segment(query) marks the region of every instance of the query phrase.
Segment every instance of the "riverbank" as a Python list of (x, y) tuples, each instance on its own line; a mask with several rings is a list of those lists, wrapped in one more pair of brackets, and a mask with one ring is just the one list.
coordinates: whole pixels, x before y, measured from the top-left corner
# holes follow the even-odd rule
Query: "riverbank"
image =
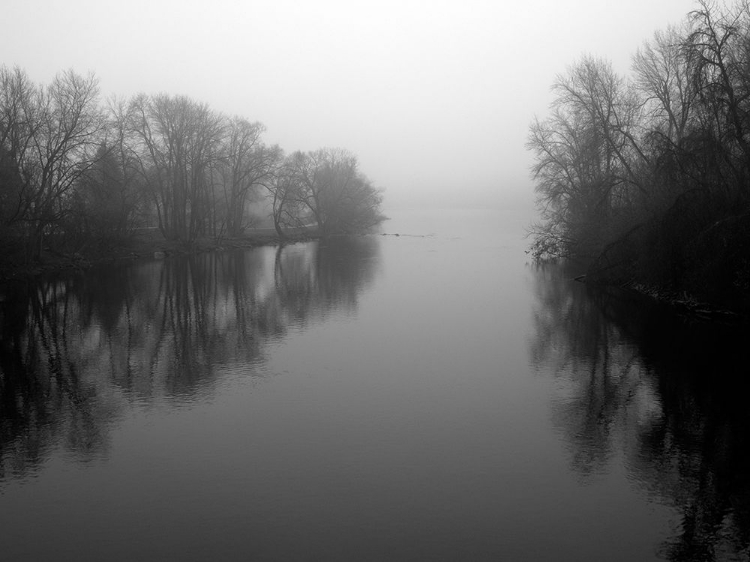
[(585, 274), (574, 276), (575, 281), (585, 283), (601, 291), (609, 294), (618, 293), (629, 296), (637, 301), (644, 301), (669, 310), (675, 315), (691, 321), (750, 326), (750, 308), (746, 301), (737, 300), (729, 303), (725, 302), (719, 303), (701, 299), (684, 291), (677, 292), (658, 286), (634, 282), (619, 284), (593, 279)]
[(71, 253), (44, 251), (38, 261), (32, 264), (0, 263), (0, 282), (6, 281), (28, 279), (53, 271), (82, 270), (101, 264), (152, 257), (166, 257), (172, 255), (185, 255), (230, 249), (260, 247), (309, 241), (318, 238), (317, 232), (312, 229), (298, 229), (282, 238), (272, 229), (253, 229), (241, 237), (201, 237), (189, 243), (183, 241), (167, 240), (158, 229), (140, 229), (128, 239)]
[(667, 286), (614, 274), (609, 270), (604, 274), (590, 263), (568, 259), (567, 271), (569, 278), (587, 285), (600, 292), (612, 295), (616, 294), (630, 300), (632, 306), (658, 306), (690, 322), (702, 322), (750, 326), (750, 296), (741, 291), (719, 298), (711, 298), (685, 290), (676, 290)]

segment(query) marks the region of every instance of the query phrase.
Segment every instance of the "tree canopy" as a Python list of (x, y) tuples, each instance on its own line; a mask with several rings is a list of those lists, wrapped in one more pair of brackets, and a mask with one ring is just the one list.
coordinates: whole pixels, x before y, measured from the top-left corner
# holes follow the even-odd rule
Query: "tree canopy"
[(113, 98), (101, 104), (95, 75), (81, 76), (72, 71), (60, 72), (49, 85), (35, 85), (22, 69), (0, 66), (0, 240), (4, 242), (2, 260), (29, 263), (38, 260), (45, 247), (73, 253), (93, 244), (107, 244), (128, 236), (139, 226), (157, 226), (167, 238), (189, 243), (203, 236), (239, 236), (262, 217), (264, 207), (282, 236), (286, 226), (316, 226), (322, 235), (358, 232), (380, 221), (381, 194), (360, 171), (356, 156), (343, 149), (324, 149), (285, 156), (281, 147), (263, 142), (264, 125), (239, 116), (226, 116), (186, 96), (163, 94), (139, 94), (128, 100)]
[(730, 6), (702, 0), (680, 25), (658, 32), (634, 54), (630, 76), (619, 75), (606, 60), (586, 55), (557, 78), (553, 86), (554, 99), (549, 116), (531, 123), (528, 145), (536, 160), (532, 169), (541, 219), (533, 228), (532, 252), (537, 258), (564, 256), (588, 261), (590, 276), (603, 281), (634, 285), (652, 285), (716, 300), (747, 301), (750, 281), (750, 8), (746, 1)]

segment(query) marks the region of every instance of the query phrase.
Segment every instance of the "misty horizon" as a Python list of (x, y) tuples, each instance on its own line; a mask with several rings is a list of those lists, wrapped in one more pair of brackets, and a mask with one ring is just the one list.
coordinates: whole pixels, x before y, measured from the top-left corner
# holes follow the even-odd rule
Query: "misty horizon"
[(678, 22), (694, 7), (692, 2), (675, 0), (657, 5), (643, 1), (618, 6), (617, 17), (610, 17), (611, 10), (596, 2), (569, 6), (547, 1), (502, 5), (490, 2), (391, 3), (355, 4), (327, 0), (307, 3), (199, 2), (135, 2), (115, 14), (106, 3), (83, 1), (63, 3), (12, 2), (6, 9), (6, 20), (15, 22), (0, 38), (4, 65), (22, 67), (36, 83), (48, 83), (60, 71), (93, 72), (99, 80), (102, 99), (112, 96), (127, 98), (138, 93), (184, 95), (227, 115), (236, 115), (265, 124), (264, 140), (289, 152), (341, 146), (357, 155), (363, 171), (385, 194), (385, 206), (412, 206), (414, 201), (437, 199), (440, 206), (459, 204), (465, 198), (475, 202), (468, 206), (502, 204), (506, 195), (534, 191), (529, 172), (532, 160), (525, 147), (529, 126), (535, 115), (544, 114), (551, 100), (549, 89), (556, 75), (586, 52), (612, 59), (620, 72), (628, 72), (630, 55), (657, 30)]

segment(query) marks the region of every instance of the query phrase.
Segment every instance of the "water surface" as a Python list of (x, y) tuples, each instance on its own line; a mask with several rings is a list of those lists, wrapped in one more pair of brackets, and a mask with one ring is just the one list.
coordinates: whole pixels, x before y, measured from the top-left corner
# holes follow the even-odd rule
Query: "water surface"
[(533, 265), (524, 253), (523, 220), (509, 211), (398, 213), (382, 227), (385, 234), (126, 264), (4, 289), (0, 321), (0, 515), (3, 559), (12, 560), (656, 560), (746, 560), (750, 554), (750, 498), (745, 378), (748, 356), (737, 328), (704, 327), (619, 295), (590, 291), (561, 265)]

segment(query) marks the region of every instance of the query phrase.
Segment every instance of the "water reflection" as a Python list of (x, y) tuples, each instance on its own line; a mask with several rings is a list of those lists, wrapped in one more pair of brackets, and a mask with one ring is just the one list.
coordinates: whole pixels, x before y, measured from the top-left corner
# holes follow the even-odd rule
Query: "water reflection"
[(29, 475), (43, 463), (50, 450), (61, 447), (84, 463), (107, 455), (110, 426), (128, 403), (148, 404), (158, 398), (178, 404), (206, 397), (226, 369), (254, 376), (268, 342), (282, 338), (291, 327), (325, 319), (329, 314), (355, 312), (360, 293), (375, 279), (379, 257), (378, 238), (357, 237), (279, 247), (206, 254), (106, 268), (84, 274), (52, 277), (36, 284), (7, 286), (0, 310), (0, 479)]
[(748, 394), (747, 367), (750, 357), (747, 331), (729, 326), (703, 324), (678, 317), (645, 301), (637, 303), (621, 293), (591, 290), (572, 280), (573, 274), (566, 267), (548, 264), (535, 266), (535, 336), (530, 347), (531, 362), (541, 371), (553, 372), (559, 379), (559, 395), (553, 407), (553, 421), (568, 443), (573, 467), (586, 483), (615, 468), (614, 456), (622, 456), (631, 481), (654, 501), (673, 506), (678, 514), (677, 534), (659, 548), (660, 556), (670, 560), (747, 560), (750, 556), (750, 431), (750, 416), (746, 402)]

